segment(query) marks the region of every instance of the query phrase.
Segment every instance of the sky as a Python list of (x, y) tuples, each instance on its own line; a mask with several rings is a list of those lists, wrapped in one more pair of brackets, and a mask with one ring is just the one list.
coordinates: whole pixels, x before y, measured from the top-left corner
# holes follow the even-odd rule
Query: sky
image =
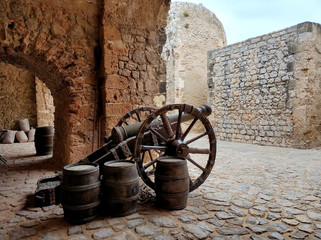
[[(226, 34), (227, 44), (231, 44), (255, 37), (259, 36), (293, 26), (303, 22), (309, 21), (321, 24), (321, 0), (183, 0), (182, 2), (188, 2), (200, 4), (212, 11), (221, 22), (222, 23)], [(177, 2), (177, 0), (172, 0), (173, 2)]]

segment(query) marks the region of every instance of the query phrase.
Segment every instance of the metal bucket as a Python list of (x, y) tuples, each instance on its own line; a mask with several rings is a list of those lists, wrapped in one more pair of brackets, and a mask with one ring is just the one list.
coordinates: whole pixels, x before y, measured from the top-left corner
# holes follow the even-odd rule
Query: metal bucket
[(186, 207), (189, 190), (189, 176), (188, 172), (187, 163), (185, 159), (172, 156), (167, 156), (165, 157), (161, 157), (157, 159), (156, 169), (155, 174), (155, 184), (156, 200), (156, 204), (161, 207), (171, 210), (178, 210), (183, 209)]
[(51, 126), (45, 126), (41, 127), (36, 127), (35, 136), (35, 142), (36, 154), (41, 156), (42, 155), (48, 155), (52, 154), (53, 150), (53, 140), (54, 136), (53, 127)]
[(63, 172), (63, 176), (61, 186), (61, 199), (62, 205), (64, 212), (64, 217), (67, 222), (74, 224), (80, 224), (88, 222), (94, 220), (97, 216), (99, 211), (98, 210), (100, 202), (100, 191), (99, 168), (98, 164), (92, 163), (76, 163), (65, 166)]
[(139, 195), (139, 178), (135, 161), (120, 160), (105, 162), (103, 169), (102, 190), (102, 205), (103, 211), (105, 215), (114, 216), (124, 216), (132, 214), (136, 212), (138, 199)]

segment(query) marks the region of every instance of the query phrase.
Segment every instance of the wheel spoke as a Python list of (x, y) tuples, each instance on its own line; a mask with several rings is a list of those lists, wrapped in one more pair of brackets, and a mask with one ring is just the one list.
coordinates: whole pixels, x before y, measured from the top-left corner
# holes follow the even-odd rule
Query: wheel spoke
[(205, 149), (193, 148), (189, 148), (188, 152), (190, 153), (197, 154), (209, 154), (211, 153), (210, 149)]
[(189, 126), (188, 128), (184, 133), (181, 139), (183, 141), (186, 137), (192, 128), (195, 124), (198, 119), (198, 117), (195, 117), (193, 121)]
[(198, 163), (193, 160), (188, 156), (187, 158), (186, 156), (186, 159), (200, 169), (204, 172), (208, 173), (208, 170), (199, 165)]
[(138, 122), (141, 122), (141, 117), (140, 119), (139, 112), (137, 111), (135, 111), (136, 117), (137, 115)]
[[(157, 159), (153, 160), (153, 157), (152, 154), (150, 150), (148, 152), (149, 153), (149, 156), (152, 162), (156, 162)], [(153, 169), (155, 169), (155, 165), (153, 164)], [(153, 160), (153, 161), (152, 160)]]
[[(155, 164), (157, 160), (157, 159), (154, 160), (148, 163), (143, 166), (145, 170), (150, 167), (150, 166)], [(154, 168), (154, 167), (153, 166), (153, 168)]]
[(141, 148), (141, 150), (159, 150), (164, 151), (168, 148), (165, 146), (156, 146), (146, 145), (142, 145)]
[(186, 142), (187, 145), (199, 139), (208, 134), (208, 132), (205, 132), (187, 141)]
[(149, 130), (154, 134), (160, 139), (164, 142), (168, 141), (160, 134), (154, 129), (150, 127), (148, 130)]
[(167, 134), (169, 139), (173, 139), (174, 135), (171, 125), (171, 124), (168, 119), (168, 118), (164, 112), (162, 115), (161, 113), (161, 117), (163, 124), (163, 126)]
[(176, 134), (176, 138), (175, 138), (176, 140), (179, 139), (180, 134), (181, 130), (181, 125), (180, 127), (181, 123), (182, 112), (183, 111), (179, 110), (178, 120), (177, 121)]

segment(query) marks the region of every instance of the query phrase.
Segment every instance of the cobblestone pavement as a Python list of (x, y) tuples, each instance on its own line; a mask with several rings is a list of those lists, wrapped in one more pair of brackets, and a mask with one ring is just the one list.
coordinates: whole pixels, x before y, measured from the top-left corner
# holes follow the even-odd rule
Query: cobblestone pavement
[(63, 218), (63, 211), (61, 206), (52, 206), (40, 208), (28, 207), (28, 197), (34, 193), (37, 180), (45, 176), (52, 176), (54, 172), (50, 167), (50, 157), (37, 157), (32, 143), (4, 145), (0, 143), (0, 154), (8, 160), (8, 166), (0, 165), (0, 240), (17, 239), (45, 239), (49, 240), (64, 239), (80, 240), (91, 239), (153, 239), (157, 240), (178, 239), (294, 239), (321, 239), (321, 149), (304, 150), (267, 147), (238, 143), (218, 142), (218, 151), (215, 166), (210, 176), (201, 186), (189, 195), (187, 207), (183, 210), (177, 211), (169, 211), (155, 207), (153, 202), (140, 204), (137, 213), (129, 216), (119, 218), (101, 217), (89, 223), (76, 226), (66, 223)]

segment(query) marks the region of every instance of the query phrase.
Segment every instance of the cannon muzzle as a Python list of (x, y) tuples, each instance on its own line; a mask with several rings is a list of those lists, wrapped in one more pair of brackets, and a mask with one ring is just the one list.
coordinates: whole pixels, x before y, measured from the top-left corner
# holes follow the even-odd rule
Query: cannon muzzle
[[(139, 122), (137, 123), (125, 126), (118, 126), (113, 128), (111, 134), (113, 142), (117, 144), (131, 137), (136, 136), (137, 133), (143, 122)], [(210, 106), (206, 104), (205, 104), (198, 108), (197, 108), (203, 115), (208, 116), (212, 113), (212, 110)], [(182, 114), (181, 119), (182, 123), (190, 120), (194, 118), (192, 115), (186, 114)], [(169, 122), (172, 123), (177, 122), (178, 118), (178, 114), (174, 114), (176, 115), (172, 115), (168, 116)], [(162, 125), (162, 121), (160, 118), (156, 118), (151, 124), (151, 126), (160, 126)]]

